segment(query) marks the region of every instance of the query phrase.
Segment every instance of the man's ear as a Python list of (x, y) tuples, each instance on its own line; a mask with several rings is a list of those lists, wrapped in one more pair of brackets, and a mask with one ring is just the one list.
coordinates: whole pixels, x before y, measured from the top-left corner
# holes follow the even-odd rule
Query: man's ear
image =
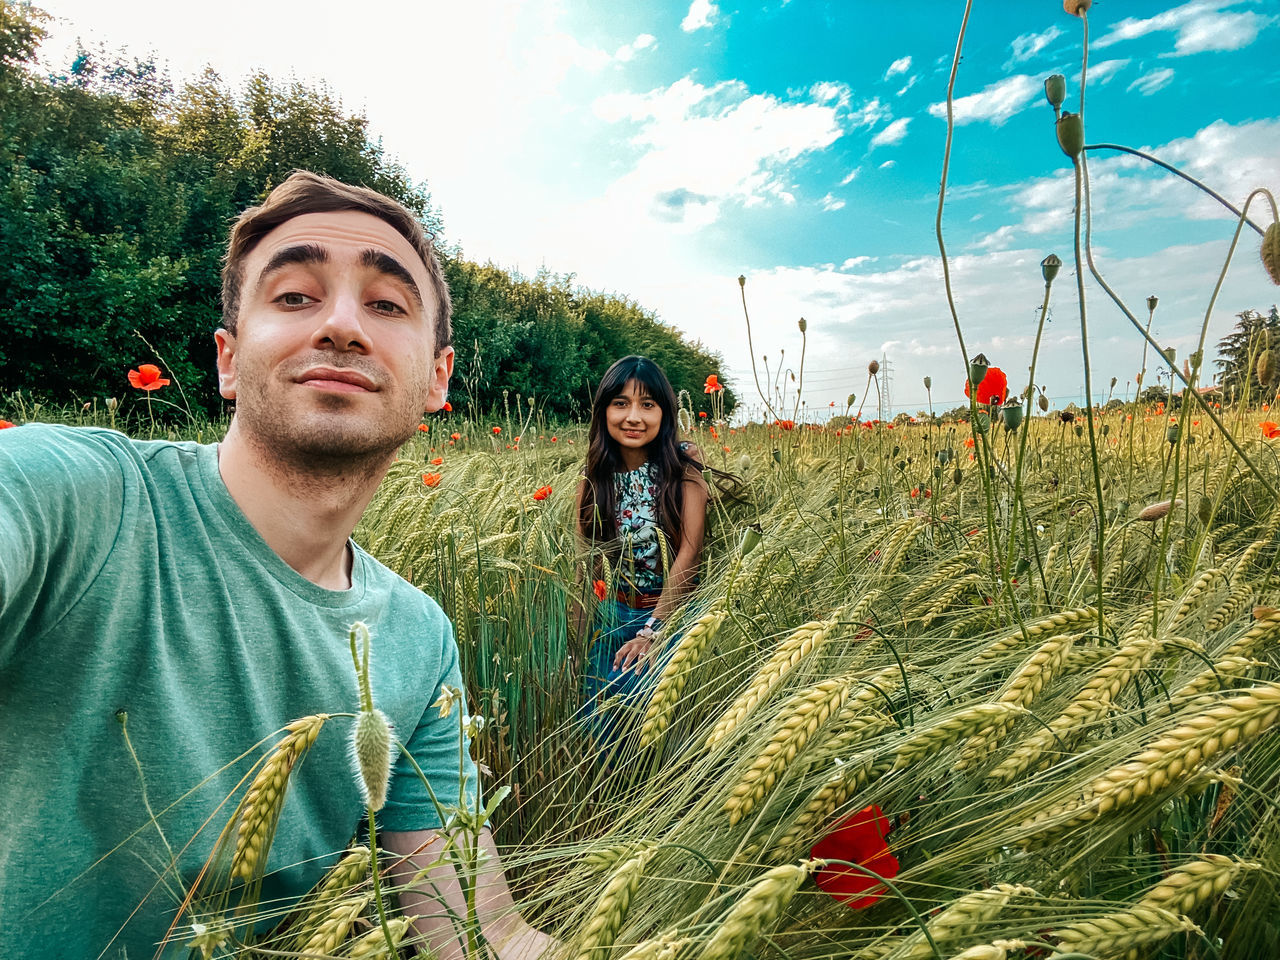
[(219, 328), (214, 334), (217, 353), (216, 362), (219, 391), (222, 397), (228, 400), (236, 400), (236, 383), (237, 375), (235, 359), (236, 355), (236, 337), (224, 328)]
[(448, 385), (454, 367), (455, 353), (453, 346), (447, 346), (440, 351), (434, 359), (431, 374), (431, 379), (425, 412), (430, 413), (440, 410), (443, 406), (447, 397)]

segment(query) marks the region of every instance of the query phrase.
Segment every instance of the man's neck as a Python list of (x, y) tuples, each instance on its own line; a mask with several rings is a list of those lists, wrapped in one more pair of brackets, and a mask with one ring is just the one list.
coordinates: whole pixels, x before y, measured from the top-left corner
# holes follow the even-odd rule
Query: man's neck
[(347, 545), (349, 538), (390, 463), (390, 459), (372, 463), (297, 466), (262, 449), (233, 422), (218, 450), (219, 472), (231, 496), (269, 547), (300, 575), (326, 589), (341, 590), (351, 587), (352, 557)]

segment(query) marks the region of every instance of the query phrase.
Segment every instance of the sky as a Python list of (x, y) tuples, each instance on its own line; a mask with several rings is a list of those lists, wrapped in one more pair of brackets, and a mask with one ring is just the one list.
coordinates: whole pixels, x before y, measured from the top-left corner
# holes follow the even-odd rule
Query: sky
[[(388, 154), (429, 187), (449, 241), (468, 257), (531, 275), (543, 267), (583, 286), (627, 296), (724, 358), (722, 374), (748, 405), (758, 403), (752, 355), (762, 384), (803, 371), (803, 410), (816, 419), (867, 392), (867, 363), (888, 360), (880, 382), (896, 412), (960, 404), (965, 371), (945, 294), (935, 220), (943, 161), (947, 83), (964, 9), (963, 0), (760, 0), (649, 0), (628, 4), (591, 0), (439, 0), (290, 3), (238, 0), (176, 8), (158, 0), (43, 0), (53, 19), (43, 53), (49, 64), (66, 64), (79, 44), (156, 58), (178, 84), (210, 65), (231, 84), (255, 70), (327, 87), (349, 111), (364, 113)], [(1034, 378), (1057, 406), (1083, 398), (1081, 324), (1074, 265), (1073, 172), (1056, 139), (1042, 80), (1053, 72), (1067, 75), (1066, 110), (1079, 111), (1084, 24), (1053, 1), (975, 0), (953, 94), (955, 122), (943, 231), (964, 345), (1007, 371), (1012, 389), (1026, 386), (1043, 287), (1039, 263), (1050, 252), (1063, 258)], [(1280, 0), (1096, 0), (1090, 12), (1085, 140), (1143, 148), (1202, 180), (1238, 207), (1256, 186), (1280, 190), (1280, 40)], [(1194, 350), (1207, 315), (1209, 345), (1225, 335), (1245, 308), (1266, 312), (1280, 295), (1259, 264), (1259, 237), (1247, 228), (1210, 310), (1236, 217), (1186, 183), (1130, 155), (1091, 151), (1093, 250), (1098, 269), (1142, 322), (1150, 294), (1159, 297), (1151, 333), (1182, 358)], [(1085, 298), (1095, 399), (1130, 392), (1143, 360), (1143, 339), (1086, 271)], [(750, 348), (738, 276), (743, 275), (751, 320)], [(1265, 227), (1271, 210), (1256, 200), (1250, 216)]]

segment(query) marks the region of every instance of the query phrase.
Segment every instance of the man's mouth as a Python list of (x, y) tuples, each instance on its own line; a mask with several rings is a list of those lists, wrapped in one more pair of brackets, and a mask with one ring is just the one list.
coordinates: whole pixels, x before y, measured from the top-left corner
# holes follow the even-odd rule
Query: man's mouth
[(323, 367), (317, 367), (306, 371), (296, 379), (298, 383), (316, 389), (334, 392), (372, 392), (377, 389), (372, 380), (355, 370)]

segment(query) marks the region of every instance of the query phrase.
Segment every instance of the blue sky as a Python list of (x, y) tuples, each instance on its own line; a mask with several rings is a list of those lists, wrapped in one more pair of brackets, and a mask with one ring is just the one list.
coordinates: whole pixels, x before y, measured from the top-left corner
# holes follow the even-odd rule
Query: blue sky
[[(632, 298), (725, 356), (725, 374), (750, 401), (750, 366), (736, 277), (745, 273), (757, 356), (795, 368), (801, 347), (796, 320), (808, 319), (805, 404), (816, 411), (863, 389), (870, 358), (889, 358), (895, 410), (924, 406), (923, 375), (933, 377), (935, 406), (957, 404), (963, 375), (945, 299), (933, 226), (945, 131), (942, 102), (964, 4), (960, 0), (880, 3), (863, 0), (777, 0), (753, 4), (692, 0), (620, 4), (589, 0), (473, 0), (467, 3), (311, 3), (304, 18), (294, 4), (241, 0), (174, 11), (157, 0), (47, 0), (56, 23), (45, 53), (55, 62), (79, 40), (159, 57), (178, 80), (210, 64), (231, 80), (255, 68), (326, 84), (352, 110), (364, 110), (388, 151), (431, 188), (449, 236), (469, 257), (531, 272), (542, 266)], [(1068, 75), (1067, 109), (1077, 109), (1083, 25), (1052, 1), (976, 0), (956, 86), (957, 121), (944, 226), (966, 345), (1005, 368), (1013, 385), (1024, 385), (1042, 289), (1038, 263), (1050, 251), (1064, 258), (1036, 380), (1061, 404), (1079, 397), (1082, 381), (1079, 315), (1072, 272), (1071, 167), (1057, 147), (1042, 78), (1057, 71)], [(1086, 138), (1148, 149), (1204, 180), (1237, 205), (1256, 186), (1280, 187), (1280, 74), (1269, 67), (1280, 47), (1280, 4), (1274, 0), (1193, 0), (1181, 4), (1097, 0), (1092, 9)], [(1107, 279), (1145, 320), (1145, 297), (1160, 295), (1153, 333), (1184, 356), (1193, 349), (1235, 222), (1185, 184), (1131, 159), (1093, 155), (1095, 254)], [(1095, 392), (1105, 395), (1112, 375), (1121, 394), (1140, 368), (1143, 343), (1090, 277), (1086, 286)], [(1259, 265), (1256, 235), (1246, 234), (1209, 321), (1211, 342), (1227, 333), (1240, 309), (1267, 310), (1280, 296)]]

